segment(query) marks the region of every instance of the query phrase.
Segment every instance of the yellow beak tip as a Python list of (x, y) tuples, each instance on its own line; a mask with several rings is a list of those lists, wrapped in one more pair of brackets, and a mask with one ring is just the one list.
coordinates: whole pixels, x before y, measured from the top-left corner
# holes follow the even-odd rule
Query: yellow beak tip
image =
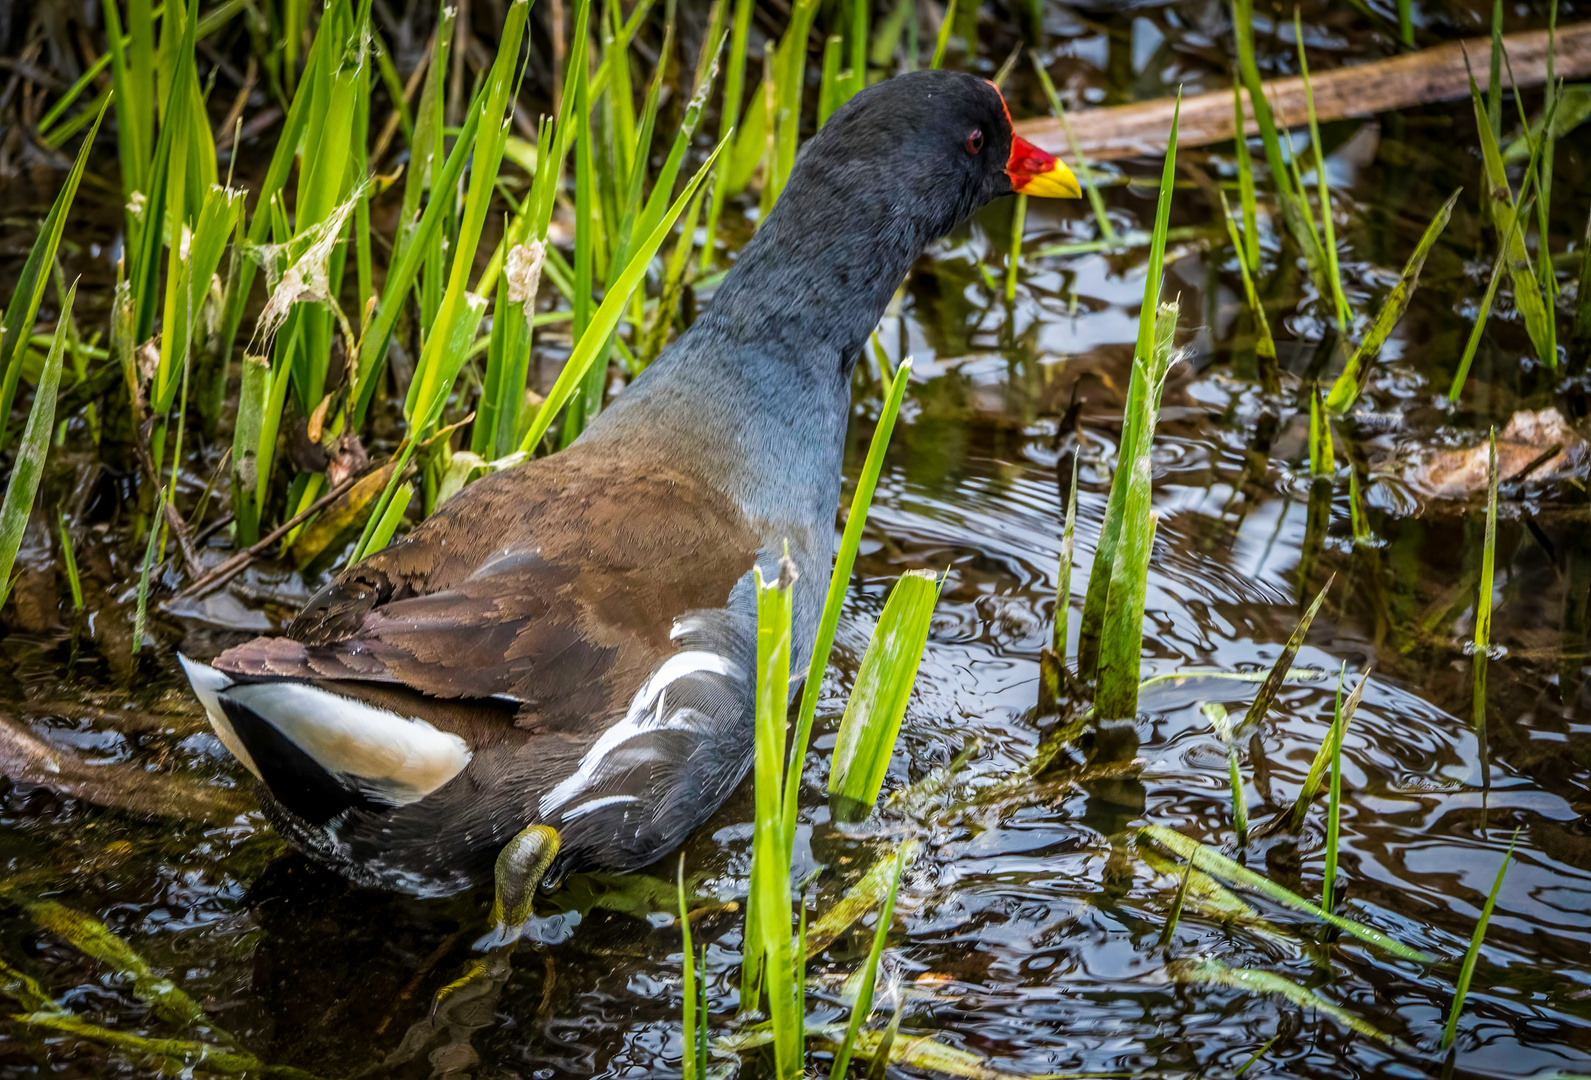
[(1074, 174), (1064, 163), (1057, 161), (1054, 166), (1042, 173), (1033, 174), (1020, 189), (1020, 193), (1031, 196), (1050, 198), (1079, 198), (1082, 194), (1081, 188)]

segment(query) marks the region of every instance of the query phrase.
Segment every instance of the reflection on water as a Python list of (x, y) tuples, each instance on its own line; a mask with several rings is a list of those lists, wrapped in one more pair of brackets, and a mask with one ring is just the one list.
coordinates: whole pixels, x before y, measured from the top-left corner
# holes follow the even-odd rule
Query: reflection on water
[[(1468, 445), (1485, 426), (1549, 402), (1550, 380), (1520, 360), (1522, 329), (1497, 313), (1461, 411), (1438, 406), (1486, 271), (1473, 214), (1457, 213), (1359, 411), (1340, 430), (1364, 459), (1369, 540), (1354, 542), (1346, 474), (1313, 510), (1298, 384), (1323, 364), (1319, 310), (1284, 267), (1272, 280), (1289, 305), (1281, 348), (1291, 387), (1281, 403), (1264, 401), (1253, 382), (1252, 340), (1230, 251), (1184, 246), (1168, 264), (1168, 287), (1182, 296), (1186, 351), (1168, 389), (1155, 456), (1158, 531), (1146, 612), (1146, 669), (1267, 670), (1308, 598), (1336, 578), (1296, 664), (1323, 677), (1291, 684), (1241, 753), (1255, 820), (1292, 803), (1330, 721), (1337, 669), (1375, 672), (1343, 743), (1342, 876), (1352, 917), (1446, 960), (1431, 970), (1323, 936), (1319, 927), (1260, 902), (1264, 920), (1228, 922), (1185, 910), (1169, 951), (1157, 945), (1176, 882), (1135, 857), (1123, 830), (1147, 823), (1175, 828), (1236, 856), (1224, 752), (1200, 705), (1245, 709), (1253, 684), (1192, 677), (1164, 681), (1142, 697), (1137, 769), (1087, 786), (1033, 785), (1031, 797), (962, 805), (1029, 761), (1051, 721), (1033, 717), (1039, 656), (1052, 624), (1064, 472), (1080, 443), (1078, 604), (1105, 502), (1143, 279), (1138, 255), (1032, 259), (1013, 304), (976, 267), (1000, 268), (1010, 209), (996, 206), (922, 265), (883, 335), (893, 357), (911, 351), (918, 370), (869, 524), (815, 738), (796, 872), (818, 871), (812, 906), (821, 911), (894, 841), (917, 834), (926, 851), (904, 878), (880, 1009), (907, 993), (902, 1033), (929, 1033), (1016, 1073), (1082, 1069), (1226, 1077), (1275, 1038), (1248, 1076), (1432, 1075), (1457, 964), (1514, 830), (1519, 839), (1466, 1008), (1453, 1075), (1528, 1077), (1589, 1068), (1591, 1034), (1591, 726), (1582, 632), (1591, 548), (1584, 492), (1559, 484), (1506, 495), (1499, 535), (1490, 718), (1491, 786), (1482, 788), (1480, 747), (1470, 727), (1469, 637), (1480, 540), (1475, 506), (1421, 502), (1396, 467), (1432, 443)], [(380, 1063), (466, 961), (487, 897), (425, 902), (356, 890), (287, 851), (256, 813), (219, 824), (177, 806), (126, 817), (19, 783), (0, 796), (0, 861), (18, 887), (96, 915), (265, 1060), (340, 1076)], [(491, 1022), (472, 1037), (486, 1075), (564, 1077), (677, 1075), (680, 950), (663, 900), (579, 880), (546, 907), (579, 909), (516, 954)], [(175, 644), (275, 623), (307, 593), (306, 584), (267, 569), (166, 626), (152, 681), (85, 639), (6, 638), (0, 710), (91, 763), (237, 788), (241, 779), (173, 678)], [(976, 742), (961, 785), (933, 806), (838, 830), (822, 804), (823, 762), (853, 669), (893, 578), (918, 566), (950, 572), (888, 784), (913, 782)], [(1362, 310), (1390, 284), (1431, 209), (1475, 172), (1473, 154), (1452, 152), (1468, 106), (1437, 106), (1382, 120), (1328, 125), (1351, 297)], [(1122, 39), (1134, 95), (1220, 82), (1220, 5), (1168, 5), (1091, 20), (1052, 18), (1073, 89), (1121, 91)], [(41, 975), (49, 992), (90, 1021), (158, 1036), (162, 1024), (132, 986), (0, 904), (0, 955)], [(1168, 954), (1278, 971), (1415, 1047), (1390, 1049), (1280, 998), (1171, 981)], [(701, 902), (745, 893), (750, 805), (744, 792), (685, 848)], [(11, 1026), (0, 1040), (0, 1076), (32, 1075), (49, 1062), (74, 1074), (139, 1075), (138, 1062)], [(1319, 895), (1325, 836), (1314, 817), (1300, 838), (1251, 843), (1246, 864), (1307, 896)], [(698, 927), (716, 1017), (735, 1007), (740, 914), (721, 910)], [(815, 965), (814, 1020), (842, 1018), (836, 979), (859, 965), (869, 932), (852, 932)], [(1091, 236), (1085, 208), (1033, 206), (1027, 246)], [(1359, 55), (1349, 6), (1316, 7), (1310, 47)], [(1114, 188), (1109, 201), (1121, 227), (1140, 227), (1151, 209), (1143, 190)], [(1580, 176), (1586, 145), (1563, 142), (1559, 176)], [(1206, 177), (1229, 169), (1219, 155), (1186, 155)], [(1207, 212), (1197, 191), (1180, 201), (1190, 225)], [(869, 436), (870, 397), (859, 404), (855, 447)], [(1473, 33), (1479, 17), (1465, 9), (1440, 16)], [(392, 1071), (425, 1076), (423, 1060)]]

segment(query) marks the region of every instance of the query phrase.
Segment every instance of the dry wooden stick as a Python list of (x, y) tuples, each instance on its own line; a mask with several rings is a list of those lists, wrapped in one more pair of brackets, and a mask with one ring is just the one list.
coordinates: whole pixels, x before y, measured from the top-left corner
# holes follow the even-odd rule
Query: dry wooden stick
[(329, 505), (353, 487), (360, 477), (350, 476), (327, 492), (309, 506), (290, 518), (253, 545), (234, 555), (201, 576), (176, 596), (176, 600), (200, 596), (229, 581), (248, 566), (252, 561), (294, 528)]
[[(1486, 87), (1491, 40), (1487, 38), (1447, 43), (1393, 58), (1314, 73), (1310, 77), (1319, 121), (1362, 116), (1465, 96), (1469, 86), (1465, 55), (1475, 59), (1474, 71), (1483, 91)], [(1163, 98), (1126, 105), (1074, 112), (1069, 118), (1081, 150), (1092, 160), (1164, 155), (1175, 100)], [(1234, 136), (1234, 113), (1230, 88), (1182, 99), (1178, 146), (1201, 146), (1229, 140)], [(1503, 41), (1519, 88), (1545, 83), (1549, 33), (1540, 31), (1505, 35)], [(1591, 74), (1591, 23), (1577, 23), (1557, 29), (1554, 62), (1555, 77), (1572, 79)], [(1306, 123), (1303, 79), (1294, 77), (1266, 81), (1264, 89), (1279, 122), (1291, 125)], [(1047, 117), (1018, 121), (1017, 133), (1053, 154), (1066, 154), (1066, 135), (1059, 120)], [(1245, 127), (1251, 133), (1257, 130), (1250, 112)]]

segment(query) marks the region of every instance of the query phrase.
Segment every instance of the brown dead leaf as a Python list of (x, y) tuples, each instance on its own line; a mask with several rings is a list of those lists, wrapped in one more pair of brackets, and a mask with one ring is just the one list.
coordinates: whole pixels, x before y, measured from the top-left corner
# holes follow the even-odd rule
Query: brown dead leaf
[[(1533, 483), (1574, 476), (1584, 471), (1588, 459), (1587, 442), (1565, 420), (1556, 408), (1551, 407), (1535, 412), (1516, 412), (1497, 436), (1498, 479), (1505, 484), (1550, 451), (1557, 450), (1530, 471), (1527, 479)], [(1429, 496), (1442, 499), (1464, 499), (1485, 491), (1488, 483), (1488, 443), (1482, 441), (1465, 449), (1438, 452), (1414, 472), (1410, 482)]]
[(289, 553), (295, 565), (300, 568), (306, 567), (328, 550), (346, 542), (363, 525), (373, 506), (373, 502), (390, 480), (396, 463), (390, 462), (384, 466), (367, 474), (303, 528), (290, 547)]

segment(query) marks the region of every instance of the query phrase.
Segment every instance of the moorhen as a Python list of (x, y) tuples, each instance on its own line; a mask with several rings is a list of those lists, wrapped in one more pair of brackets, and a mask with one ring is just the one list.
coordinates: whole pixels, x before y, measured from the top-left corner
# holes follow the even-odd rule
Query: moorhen
[(501, 939), (518, 936), (542, 880), (575, 869), (633, 870), (660, 858), (720, 807), (752, 763), (755, 632), (754, 564), (771, 580), (786, 549), (803, 579), (794, 597), (794, 670), (804, 670), (830, 576), (853, 365), (893, 294), (926, 246), (993, 199), (1013, 193), (1077, 197), (1077, 181), (1061, 162), (1016, 136), (1001, 92), (969, 74), (922, 70), (861, 90), (802, 148), (781, 198), (720, 285), (710, 307), (565, 450), (473, 483), (398, 541), (347, 569), (311, 599), (282, 637), (260, 637), (222, 653), (211, 665), (182, 660), (220, 740), (258, 780), (267, 816), (293, 843), (362, 884), (438, 895), (497, 877), (493, 922)]

